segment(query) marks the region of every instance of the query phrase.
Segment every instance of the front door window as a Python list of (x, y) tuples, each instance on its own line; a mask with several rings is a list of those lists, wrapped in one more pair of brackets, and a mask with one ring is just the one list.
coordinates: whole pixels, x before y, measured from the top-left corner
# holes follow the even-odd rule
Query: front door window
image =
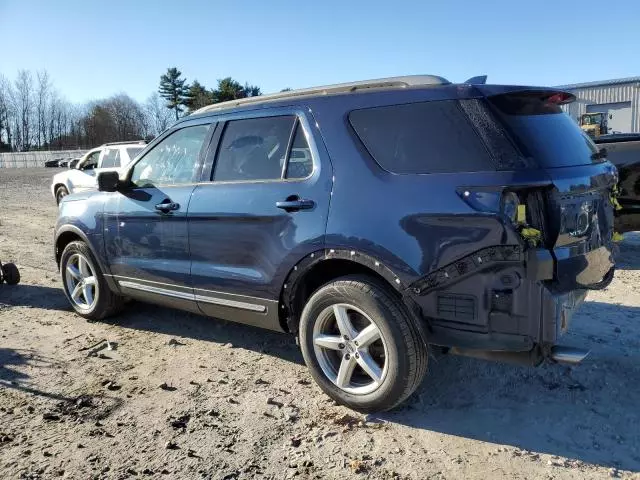
[(131, 178), (131, 182), (138, 187), (155, 187), (163, 185), (182, 185), (197, 182), (201, 167), (200, 158), (200, 151), (211, 125), (199, 125), (183, 128), (166, 137), (139, 161), (134, 166)]

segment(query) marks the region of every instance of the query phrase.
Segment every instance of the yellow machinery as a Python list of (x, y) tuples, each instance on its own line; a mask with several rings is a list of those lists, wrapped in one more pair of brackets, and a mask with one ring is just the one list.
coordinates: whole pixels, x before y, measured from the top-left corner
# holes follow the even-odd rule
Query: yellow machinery
[(608, 124), (607, 126), (608, 114), (601, 112), (595, 113), (586, 113), (581, 116), (579, 120), (580, 128), (593, 138), (597, 138), (601, 135), (608, 133)]

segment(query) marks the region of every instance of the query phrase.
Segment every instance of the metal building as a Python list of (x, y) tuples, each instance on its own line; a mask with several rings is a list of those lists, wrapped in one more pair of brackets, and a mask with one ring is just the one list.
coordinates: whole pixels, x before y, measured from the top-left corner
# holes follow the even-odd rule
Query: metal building
[(561, 108), (576, 121), (582, 114), (587, 113), (603, 112), (609, 114), (608, 125), (611, 133), (617, 132), (624, 133), (640, 133), (640, 76), (626, 78), (566, 85), (556, 87), (571, 92), (577, 97), (576, 101)]

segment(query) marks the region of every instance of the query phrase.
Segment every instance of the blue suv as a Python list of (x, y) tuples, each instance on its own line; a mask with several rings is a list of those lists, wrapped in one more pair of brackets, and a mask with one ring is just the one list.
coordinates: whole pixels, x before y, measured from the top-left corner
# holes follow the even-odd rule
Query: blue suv
[(97, 191), (70, 194), (61, 203), (55, 234), (55, 253), (68, 299), (78, 314), (95, 321), (119, 312), (130, 298), (296, 335), (314, 380), (332, 399), (361, 411), (393, 409), (416, 389), (425, 374), (429, 349), (535, 365), (546, 359), (576, 363), (589, 353), (557, 344), (588, 289), (605, 288), (613, 277), (612, 243), (614, 167), (560, 107), (575, 98), (569, 93), (547, 88), (474, 84), (453, 84), (438, 76), (407, 76), (278, 93), (208, 106), (183, 119), (157, 138), (126, 169), (99, 174)]

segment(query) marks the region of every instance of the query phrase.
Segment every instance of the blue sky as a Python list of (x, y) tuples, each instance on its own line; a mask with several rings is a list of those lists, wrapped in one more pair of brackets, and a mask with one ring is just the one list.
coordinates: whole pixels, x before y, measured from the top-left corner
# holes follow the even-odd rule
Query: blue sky
[(190, 81), (194, 79), (213, 87), (217, 79), (228, 76), (257, 85), (266, 93), (282, 89), (396, 75), (434, 73), (458, 82), (479, 74), (489, 74), (489, 82), (549, 85), (640, 75), (640, 0), (617, 0), (608, 8), (605, 1), (521, 1), (517, 0), (389, 1), (314, 0), (310, 1), (246, 0), (242, 1), (154, 0), (0, 0), (0, 72), (13, 80), (18, 69), (47, 69), (58, 90), (71, 101), (80, 102), (125, 92), (141, 101), (157, 88), (160, 75), (170, 66), (177, 66)]

